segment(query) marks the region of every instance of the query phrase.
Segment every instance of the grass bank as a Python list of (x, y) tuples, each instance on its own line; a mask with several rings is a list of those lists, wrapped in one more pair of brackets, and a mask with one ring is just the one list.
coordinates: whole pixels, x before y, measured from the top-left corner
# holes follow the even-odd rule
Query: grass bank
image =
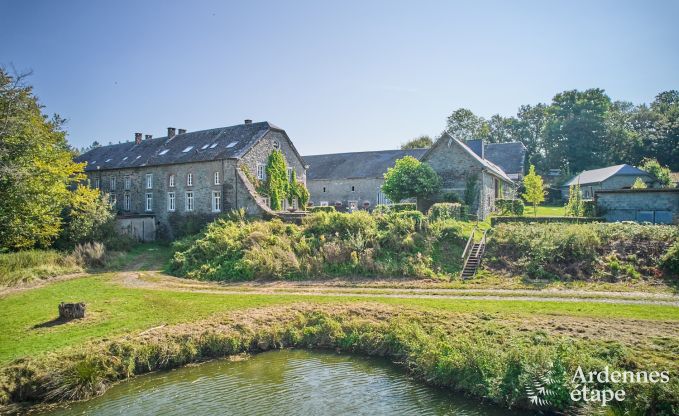
[[(144, 289), (124, 286), (117, 281), (121, 278), (113, 274), (103, 274), (98, 276), (55, 282), (47, 286), (0, 297), (0, 306), (4, 312), (0, 316), (0, 365), (24, 356), (34, 356), (78, 346), (89, 341), (142, 331), (153, 327), (195, 321), (220, 313), (247, 308), (289, 304), (302, 300), (316, 304), (343, 304), (368, 301), (386, 305), (414, 307), (425, 311), (444, 311), (452, 313), (482, 313), (508, 320), (544, 316), (556, 319), (589, 318), (624, 319), (679, 322), (679, 308), (669, 306), (502, 300), (396, 298), (382, 297), (378, 294), (369, 297), (335, 296), (301, 296), (285, 294), (255, 295), (204, 293)], [(66, 323), (55, 321), (58, 304), (62, 301), (87, 303), (87, 318)]]
[(18, 284), (40, 279), (45, 279), (56, 276), (67, 274), (75, 273), (83, 271), (83, 266), (72, 256), (68, 253), (54, 250), (26, 250), (21, 252), (0, 253), (0, 286), (14, 286)]
[[(7, 406), (19, 406), (39, 402), (56, 402), (88, 398), (103, 393), (112, 383), (146, 372), (169, 369), (190, 363), (246, 352), (252, 353), (278, 348), (330, 348), (348, 352), (389, 357), (429, 384), (456, 390), (509, 407), (532, 408), (526, 389), (543, 376), (549, 373), (550, 404), (540, 408), (571, 413), (588, 411), (570, 400), (569, 391), (574, 387), (570, 380), (578, 365), (585, 371), (597, 371), (607, 366), (612, 370), (664, 369), (676, 374), (677, 366), (672, 354), (664, 355), (633, 343), (564, 336), (539, 327), (529, 328), (504, 324), (485, 313), (461, 316), (440, 311), (424, 313), (417, 308), (395, 307), (376, 304), (357, 303), (348, 305), (301, 304), (260, 308), (217, 316), (196, 322), (164, 327), (84, 346), (48, 356), (27, 358), (15, 362), (0, 371), (0, 400)], [(611, 406), (615, 414), (643, 414), (670, 415), (679, 410), (679, 379), (673, 378), (670, 383), (626, 385), (627, 399)], [(595, 382), (589, 388), (622, 387)]]

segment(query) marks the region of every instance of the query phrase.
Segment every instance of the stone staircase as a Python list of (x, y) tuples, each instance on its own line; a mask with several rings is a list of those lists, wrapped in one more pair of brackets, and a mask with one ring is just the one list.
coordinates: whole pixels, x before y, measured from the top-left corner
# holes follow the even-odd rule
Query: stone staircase
[(481, 240), (477, 242), (474, 241), (477, 228), (475, 227), (472, 231), (462, 256), (464, 263), (463, 269), (460, 274), (460, 279), (470, 279), (475, 276), (480, 266), (483, 255), (485, 251), (486, 239), (486, 235), (487, 231), (484, 231)]

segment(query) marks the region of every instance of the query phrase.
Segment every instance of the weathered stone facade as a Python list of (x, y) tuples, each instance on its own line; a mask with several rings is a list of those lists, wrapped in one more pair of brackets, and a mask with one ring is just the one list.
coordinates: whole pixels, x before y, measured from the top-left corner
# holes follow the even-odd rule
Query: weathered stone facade
[(476, 214), (481, 219), (486, 218), (495, 208), (495, 200), (499, 198), (512, 198), (515, 186), (513, 182), (503, 174), (502, 170), (486, 163), (462, 143), (450, 137), (443, 137), (437, 141), (433, 147), (422, 157), (422, 161), (428, 163), (440, 177), (442, 181), (442, 194), (449, 193), (456, 193), (463, 201), (466, 188), (472, 185), (478, 189), (475, 200), (471, 205), (470, 212)]
[(679, 189), (645, 189), (629, 190), (606, 190), (595, 192), (595, 198), (598, 214), (608, 221), (627, 221), (648, 222), (660, 224), (679, 224)]
[(381, 188), (384, 183), (384, 178), (355, 178), (353, 179), (329, 179), (311, 180), (307, 182), (308, 189), (311, 195), (311, 201), (314, 206), (321, 206), (325, 205), (334, 206), (339, 210), (346, 210), (353, 207), (356, 209), (371, 209), (380, 204), (384, 204), (390, 202), (382, 192)]
[[(208, 219), (226, 211), (243, 208), (250, 215), (271, 214), (263, 198), (256, 194), (254, 187), (242, 171), (246, 169), (256, 175), (258, 166), (266, 166), (270, 153), (275, 149), (280, 149), (285, 156), (287, 166), (295, 170), (299, 181), (304, 181), (306, 176), (303, 162), (284, 130), (270, 127), (266, 132), (258, 136), (239, 154), (229, 157), (187, 162), (120, 168), (86, 170), (90, 185), (97, 187), (108, 193), (119, 215), (118, 226), (121, 230), (130, 229), (132, 234), (143, 240), (149, 240), (148, 218), (153, 217), (157, 229), (167, 233), (167, 237), (172, 237), (172, 217), (190, 215), (201, 216)], [(147, 219), (132, 221), (134, 217)], [(98, 153), (105, 154), (106, 148)]]

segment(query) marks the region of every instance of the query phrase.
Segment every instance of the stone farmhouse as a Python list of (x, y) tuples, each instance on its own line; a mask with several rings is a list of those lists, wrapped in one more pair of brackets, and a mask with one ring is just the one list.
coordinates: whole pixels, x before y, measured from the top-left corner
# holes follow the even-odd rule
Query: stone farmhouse
[(257, 194), (248, 176), (264, 180), (265, 168), (269, 154), (275, 149), (280, 149), (285, 156), (289, 176), (294, 169), (299, 180), (305, 183), (306, 173), (304, 162), (284, 130), (270, 123), (245, 120), (244, 124), (221, 128), (191, 132), (182, 129), (168, 128), (166, 137), (152, 138), (149, 134), (143, 139), (141, 133), (136, 133), (134, 141), (95, 148), (79, 156), (75, 161), (87, 163), (85, 170), (90, 185), (109, 194), (111, 202), (119, 212), (119, 227), (143, 240), (152, 240), (158, 229), (172, 235), (172, 218), (183, 215), (215, 216), (224, 211), (243, 208), (251, 215), (261, 215), (270, 211), (266, 200)]
[(642, 170), (627, 164), (623, 164), (597, 169), (584, 171), (564, 183), (561, 188), (562, 198), (568, 200), (570, 186), (579, 184), (583, 199), (593, 199), (597, 191), (605, 190), (626, 189), (630, 189), (637, 178), (641, 178), (650, 188), (656, 180), (652, 175)]
[[(483, 219), (494, 209), (495, 198), (512, 197), (516, 186), (512, 179), (522, 179), (525, 148), (520, 144), (485, 144), (479, 140), (465, 144), (445, 134), (430, 149), (394, 150), (309, 156), (302, 158), (284, 130), (268, 122), (246, 121), (241, 125), (191, 132), (182, 129), (168, 128), (166, 137), (155, 138), (136, 132), (134, 141), (97, 147), (77, 157), (75, 161), (86, 163), (85, 171), (90, 185), (107, 193), (118, 214), (118, 225), (121, 230), (144, 240), (153, 240), (159, 232), (172, 238), (174, 226), (188, 216), (200, 216), (207, 221), (223, 212), (241, 208), (251, 215), (276, 215), (269, 207), (271, 202), (256, 192), (253, 182), (266, 179), (265, 167), (272, 151), (279, 148), (284, 154), (289, 176), (294, 171), (299, 181), (307, 185), (313, 205), (334, 205), (340, 210), (369, 209), (389, 202), (381, 191), (384, 173), (400, 158), (410, 155), (430, 164), (443, 180), (443, 191), (430, 201), (417, 201), (425, 209), (448, 193), (456, 193), (460, 199), (471, 182), (478, 194), (471, 210)], [(285, 200), (282, 204), (286, 210), (289, 204)]]
[[(429, 163), (443, 180), (442, 193), (434, 199), (439, 199), (446, 193), (456, 193), (459, 198), (463, 197), (469, 178), (477, 178), (479, 194), (472, 210), (484, 219), (494, 208), (495, 198), (513, 196), (515, 185), (513, 180), (521, 180), (523, 176), (526, 149), (522, 143), (487, 144), (480, 140), (469, 141), (464, 143), (445, 135), (429, 149), (390, 150), (331, 154), (304, 156), (304, 160), (308, 164), (307, 185), (311, 195), (311, 202), (315, 205), (325, 206), (330, 205), (340, 209), (370, 209), (377, 205), (390, 202), (381, 190), (387, 170), (395, 164), (396, 160), (408, 155)], [(427, 206), (435, 201), (422, 201)]]

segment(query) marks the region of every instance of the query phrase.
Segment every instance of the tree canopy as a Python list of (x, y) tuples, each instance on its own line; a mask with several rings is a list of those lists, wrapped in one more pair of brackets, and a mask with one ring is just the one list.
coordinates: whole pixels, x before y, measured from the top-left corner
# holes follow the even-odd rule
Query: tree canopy
[(433, 195), (440, 190), (440, 179), (434, 170), (426, 163), (421, 162), (412, 156), (406, 156), (397, 160), (394, 167), (390, 168), (384, 175), (385, 181), (382, 190), (389, 199), (396, 202), (409, 198), (426, 197)]
[(535, 173), (535, 167), (531, 165), (528, 173), (523, 180), (525, 191), (522, 195), (525, 200), (533, 205), (535, 215), (537, 215), (537, 205), (545, 201), (545, 192), (543, 188), (543, 178)]
[(405, 143), (401, 145), (401, 150), (414, 149), (419, 149), (428, 148), (433, 145), (433, 141), (430, 137), (426, 135), (422, 135)]
[(653, 103), (636, 105), (628, 102), (612, 100), (602, 89), (593, 88), (582, 91), (576, 90), (563, 91), (555, 95), (550, 103), (540, 103), (533, 105), (522, 105), (515, 116), (506, 117), (496, 114), (488, 119), (474, 114), (471, 110), (463, 108), (455, 110), (447, 119), (447, 132), (460, 140), (482, 139), (490, 143), (521, 141), (527, 148), (526, 166), (535, 165), (537, 172), (545, 173), (551, 169), (560, 169), (565, 172), (576, 172), (624, 163), (640, 165), (645, 158), (654, 159), (674, 172), (679, 170), (679, 91), (674, 90), (662, 92), (656, 96)]
[(64, 121), (57, 114), (50, 119), (42, 113), (42, 107), (33, 93), (32, 88), (24, 83), (24, 76), (12, 75), (0, 67), (0, 224), (0, 249), (22, 249), (36, 246), (45, 247), (50, 245), (62, 230), (62, 213), (69, 205), (73, 196), (70, 189), (84, 179), (84, 164), (73, 163), (73, 154), (66, 140), (66, 134), (62, 129)]

